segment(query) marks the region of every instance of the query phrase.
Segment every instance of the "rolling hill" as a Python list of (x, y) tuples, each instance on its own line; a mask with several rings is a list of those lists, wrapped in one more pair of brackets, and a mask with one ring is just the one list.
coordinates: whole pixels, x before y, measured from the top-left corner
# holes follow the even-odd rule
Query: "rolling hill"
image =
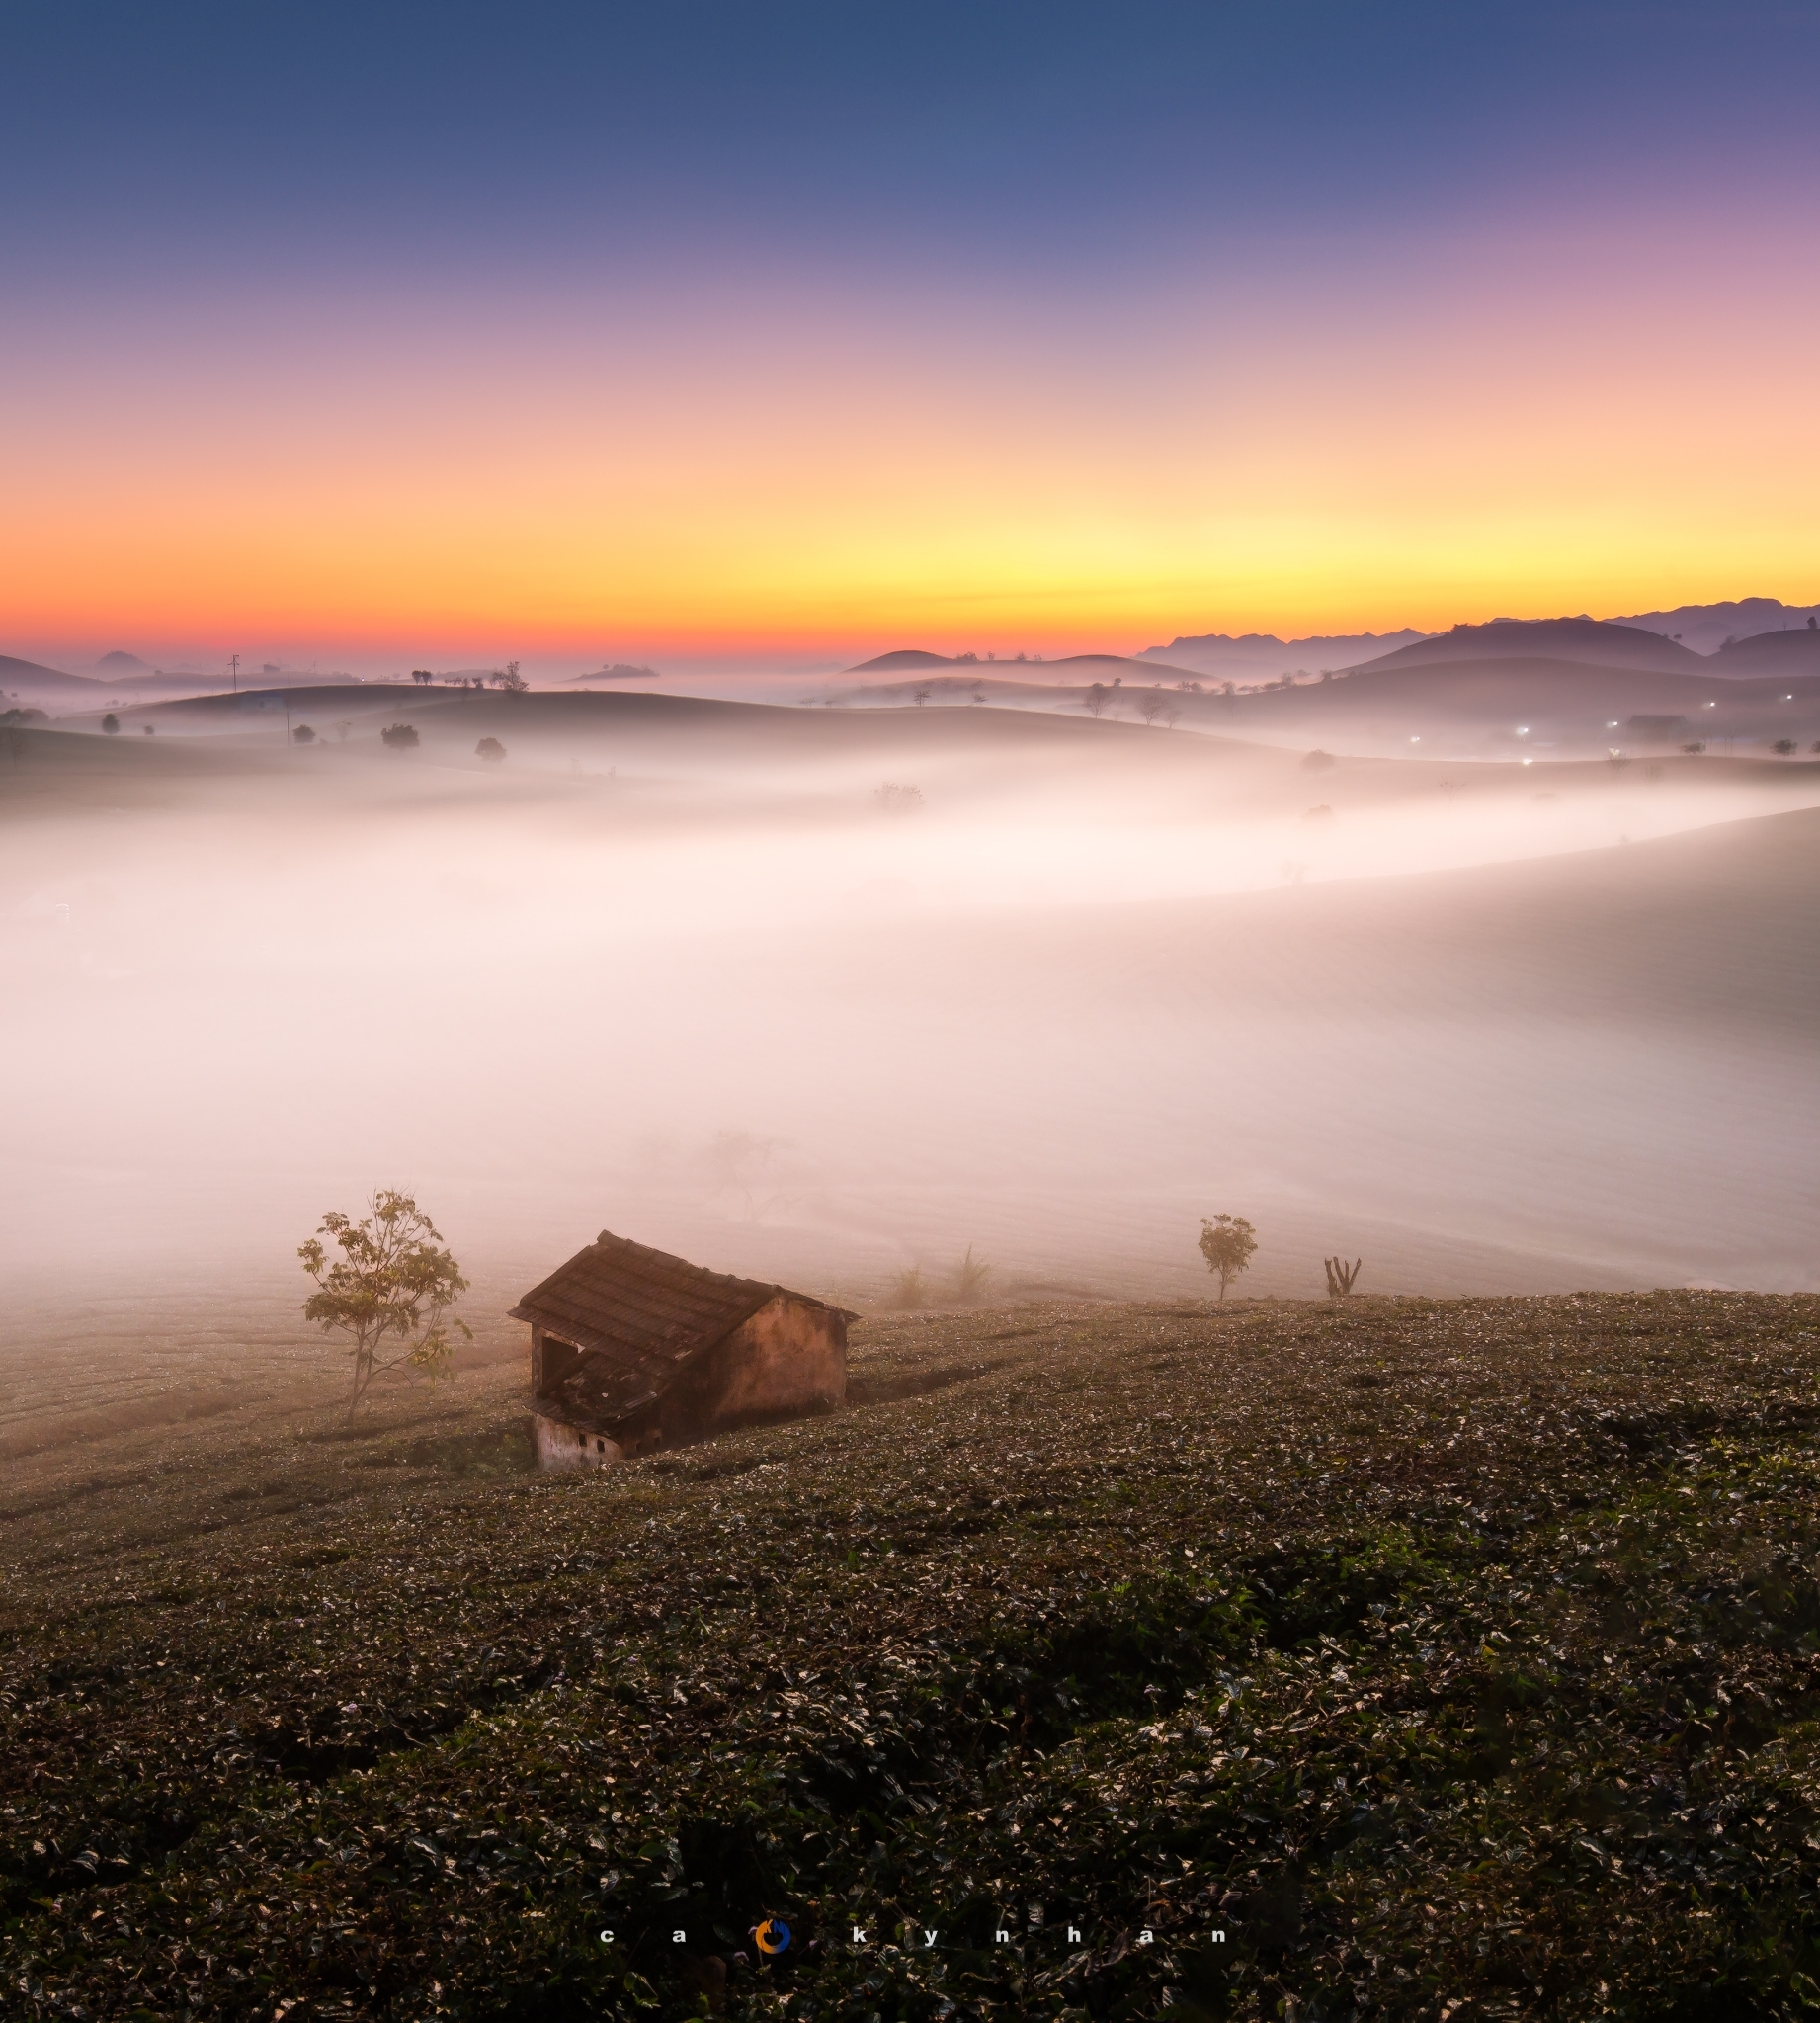
[(1362, 664), (1372, 668), (1463, 662), (1476, 659), (1567, 661), (1582, 665), (1619, 666), (1694, 674), (1701, 668), (1703, 657), (1654, 632), (1584, 618), (1563, 618), (1537, 621), (1499, 620), (1477, 626), (1463, 625)]

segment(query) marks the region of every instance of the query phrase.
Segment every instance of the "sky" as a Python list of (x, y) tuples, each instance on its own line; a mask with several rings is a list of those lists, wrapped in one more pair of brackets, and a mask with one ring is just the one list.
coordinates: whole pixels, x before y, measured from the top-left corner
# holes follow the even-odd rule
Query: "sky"
[(0, 13), (0, 650), (81, 667), (106, 650), (373, 668), (523, 660), (535, 675), (622, 660), (826, 669), (900, 644), (987, 652), (1131, 651), (1196, 632), (1324, 633), (1820, 592), (1820, 408), (1811, 390), (1820, 215), (1820, 6), (67, 6)]

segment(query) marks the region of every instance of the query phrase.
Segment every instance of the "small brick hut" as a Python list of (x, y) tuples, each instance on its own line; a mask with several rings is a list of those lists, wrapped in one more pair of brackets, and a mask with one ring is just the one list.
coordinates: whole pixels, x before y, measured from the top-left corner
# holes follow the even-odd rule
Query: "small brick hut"
[(510, 1316), (531, 1323), (532, 1412), (539, 1462), (546, 1469), (598, 1466), (664, 1446), (684, 1444), (738, 1425), (825, 1411), (844, 1401), (847, 1311), (813, 1298), (752, 1280), (721, 1275), (606, 1231), (519, 1302)]

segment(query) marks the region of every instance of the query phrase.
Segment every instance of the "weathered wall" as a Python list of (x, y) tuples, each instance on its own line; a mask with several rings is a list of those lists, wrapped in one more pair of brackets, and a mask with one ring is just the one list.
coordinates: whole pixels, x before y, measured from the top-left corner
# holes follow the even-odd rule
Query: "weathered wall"
[(826, 1409), (845, 1401), (846, 1322), (839, 1313), (779, 1296), (771, 1300), (710, 1354), (691, 1403), (703, 1429), (797, 1410)]
[(597, 1434), (583, 1435), (575, 1428), (534, 1412), (532, 1418), (539, 1467), (545, 1470), (562, 1470), (604, 1466), (621, 1458), (621, 1450), (611, 1438)]

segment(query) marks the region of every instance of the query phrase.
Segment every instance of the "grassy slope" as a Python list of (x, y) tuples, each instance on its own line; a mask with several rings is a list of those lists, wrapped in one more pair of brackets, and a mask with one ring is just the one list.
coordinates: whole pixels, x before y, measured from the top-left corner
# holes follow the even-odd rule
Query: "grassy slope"
[[(23, 1478), (9, 1500), (0, 1698), (0, 1896), (9, 2006), (26, 2015), (530, 2017), (695, 2013), (834, 2018), (1209, 2015), (1682, 2017), (1795, 2014), (1815, 1992), (1816, 1406), (1819, 1301), (1670, 1295), (1437, 1305), (1053, 1307), (860, 1327), (854, 1409), (572, 1480), (527, 1477), (508, 1379), (475, 1377), (466, 1399), (393, 1404), (351, 1439), (320, 1419), (242, 1448), (201, 1434), (162, 1471)], [(733, 1960), (760, 1912), (789, 1916), (798, 1942), (776, 1972)], [(894, 1943), (900, 1924), (939, 1931), (937, 1946)]]

